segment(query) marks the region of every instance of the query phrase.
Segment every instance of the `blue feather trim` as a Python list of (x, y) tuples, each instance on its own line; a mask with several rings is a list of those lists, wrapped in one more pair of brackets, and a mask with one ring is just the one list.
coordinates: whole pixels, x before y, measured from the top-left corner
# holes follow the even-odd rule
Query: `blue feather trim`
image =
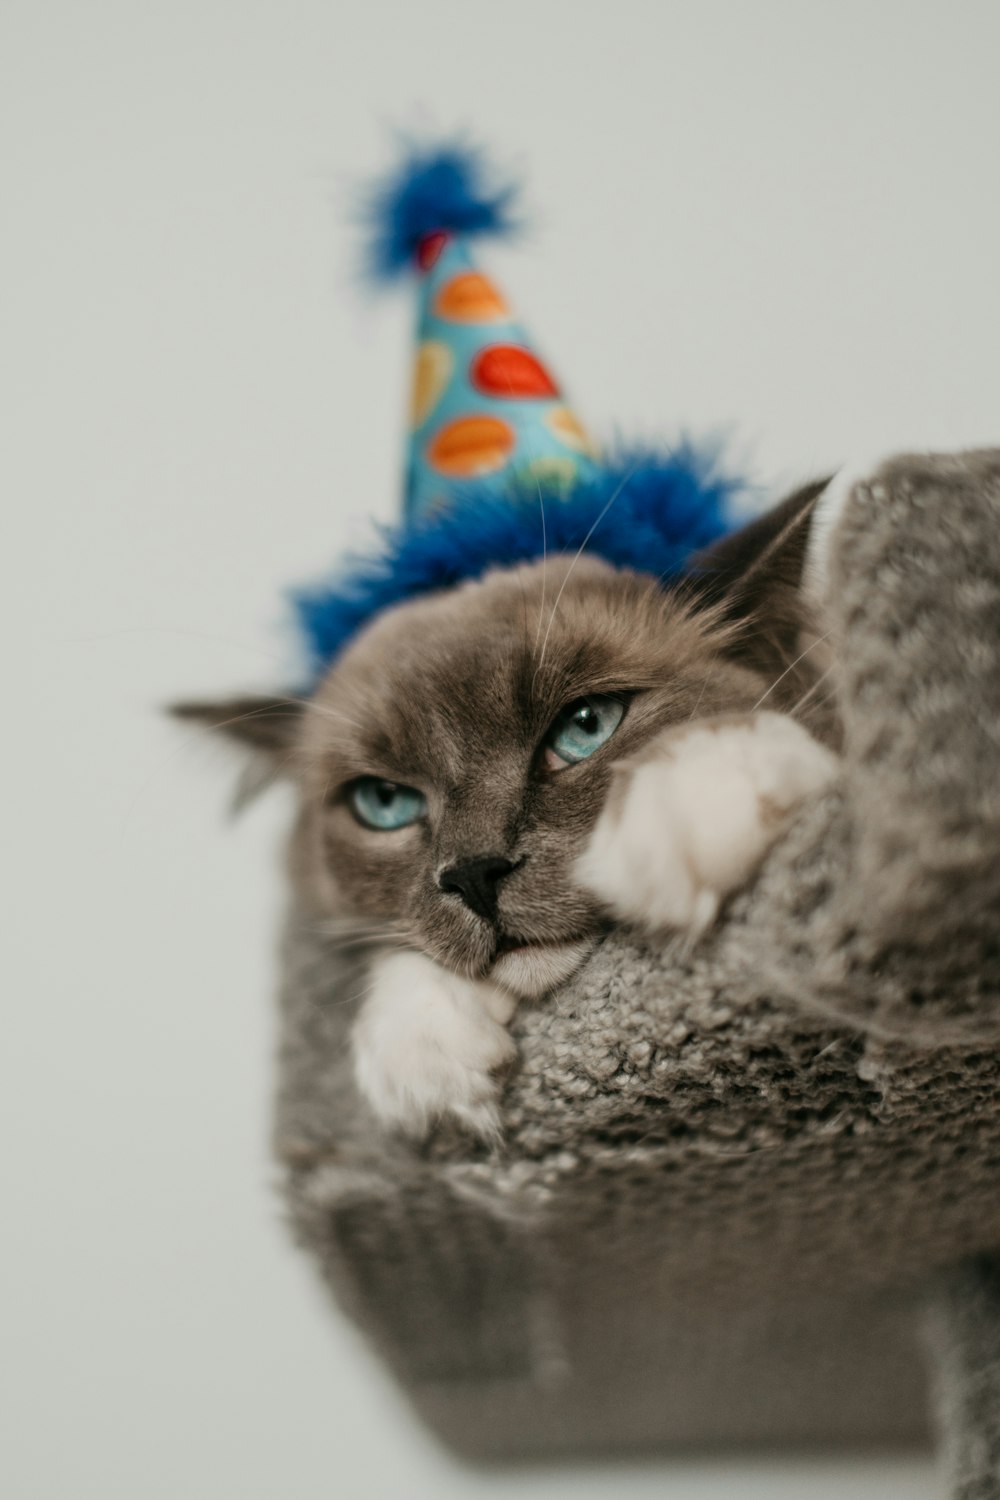
[(392, 279), (411, 267), (420, 242), (431, 232), (442, 230), (467, 235), (505, 235), (518, 227), (512, 212), (517, 187), (490, 181), (494, 174), (482, 153), (473, 147), (458, 142), (429, 149), (408, 144), (405, 157), (392, 174), (372, 189), (364, 217), (369, 229), (368, 261), (370, 273), (378, 279)]
[(415, 525), (381, 528), (381, 549), (368, 558), (352, 558), (330, 582), (294, 592), (291, 599), (307, 650), (312, 680), (315, 684), (351, 638), (376, 615), (397, 604), (480, 577), (491, 568), (506, 567), (562, 552), (588, 551), (616, 566), (658, 576), (664, 582), (677, 578), (694, 552), (719, 538), (733, 528), (732, 499), (748, 490), (745, 482), (719, 473), (716, 454), (684, 445), (666, 455), (650, 449), (622, 453), (578, 481), (571, 493), (545, 495), (544, 518), (538, 490), (470, 491), (452, 507)]

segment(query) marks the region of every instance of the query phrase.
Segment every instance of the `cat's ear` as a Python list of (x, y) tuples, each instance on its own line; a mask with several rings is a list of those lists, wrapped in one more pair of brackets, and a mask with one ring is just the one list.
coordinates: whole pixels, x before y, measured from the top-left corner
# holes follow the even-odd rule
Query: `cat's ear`
[(181, 721), (198, 725), (223, 736), (252, 752), (242, 770), (231, 803), (231, 814), (237, 815), (276, 781), (288, 764), (289, 754), (298, 733), (305, 701), (294, 697), (242, 696), (218, 701), (180, 702), (170, 706), (169, 713)]
[(829, 483), (828, 478), (805, 485), (775, 507), (695, 555), (691, 561), (691, 579), (698, 602), (720, 606), (726, 617), (735, 619), (766, 616), (782, 598), (798, 594), (802, 586), (808, 550), (811, 524), (817, 501)]
[(724, 622), (735, 627), (723, 653), (770, 680), (770, 706), (794, 712), (804, 700), (822, 664), (813, 612), (805, 592), (811, 525), (819, 499), (830, 480), (821, 480), (803, 487), (777, 506), (695, 557), (690, 577), (696, 605), (712, 607)]
[(185, 722), (196, 724), (226, 737), (251, 750), (271, 756), (285, 755), (290, 750), (298, 733), (305, 704), (298, 697), (241, 696), (217, 701), (182, 702), (171, 705), (168, 711), (172, 716)]

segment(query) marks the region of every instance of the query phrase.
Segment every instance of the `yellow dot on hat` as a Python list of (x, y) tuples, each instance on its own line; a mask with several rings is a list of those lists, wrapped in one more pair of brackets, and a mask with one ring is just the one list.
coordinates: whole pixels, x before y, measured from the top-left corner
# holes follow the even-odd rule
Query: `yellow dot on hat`
[(547, 415), (546, 422), (551, 432), (566, 446), (578, 452), (593, 454), (595, 450), (594, 445), (588, 433), (574, 413), (568, 407), (558, 407)]
[(410, 422), (413, 429), (423, 425), (438, 404), (450, 378), (454, 365), (453, 355), (447, 345), (437, 340), (425, 340), (418, 348), (414, 363), (410, 413)]

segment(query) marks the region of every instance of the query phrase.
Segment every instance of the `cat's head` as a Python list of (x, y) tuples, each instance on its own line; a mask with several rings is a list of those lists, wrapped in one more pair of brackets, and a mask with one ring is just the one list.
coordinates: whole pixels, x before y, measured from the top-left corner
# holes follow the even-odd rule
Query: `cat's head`
[(300, 810), (293, 852), (294, 877), (311, 910), (351, 931), (417, 947), (457, 973), (492, 978), (521, 995), (541, 994), (570, 972), (605, 923), (600, 907), (571, 878), (572, 867), (602, 807), (615, 766), (664, 728), (698, 716), (752, 709), (766, 694), (769, 707), (793, 710), (812, 682), (807, 659), (792, 666), (802, 647), (803, 618), (797, 600), (813, 486), (704, 556), (694, 583), (667, 590), (654, 578), (616, 569), (592, 556), (559, 556), (486, 575), (452, 590), (396, 606), (371, 623), (345, 650), (309, 700), (261, 699), (183, 706), (177, 711), (223, 729), (282, 766), (298, 787)]

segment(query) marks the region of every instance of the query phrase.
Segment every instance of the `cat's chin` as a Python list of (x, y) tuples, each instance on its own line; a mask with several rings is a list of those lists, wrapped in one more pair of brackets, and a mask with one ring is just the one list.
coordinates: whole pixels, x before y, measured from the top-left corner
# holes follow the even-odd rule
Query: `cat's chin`
[(499, 988), (526, 999), (538, 999), (566, 981), (581, 965), (593, 949), (594, 939), (577, 939), (569, 942), (546, 944), (533, 944), (508, 950), (500, 955), (489, 971), (488, 979)]

